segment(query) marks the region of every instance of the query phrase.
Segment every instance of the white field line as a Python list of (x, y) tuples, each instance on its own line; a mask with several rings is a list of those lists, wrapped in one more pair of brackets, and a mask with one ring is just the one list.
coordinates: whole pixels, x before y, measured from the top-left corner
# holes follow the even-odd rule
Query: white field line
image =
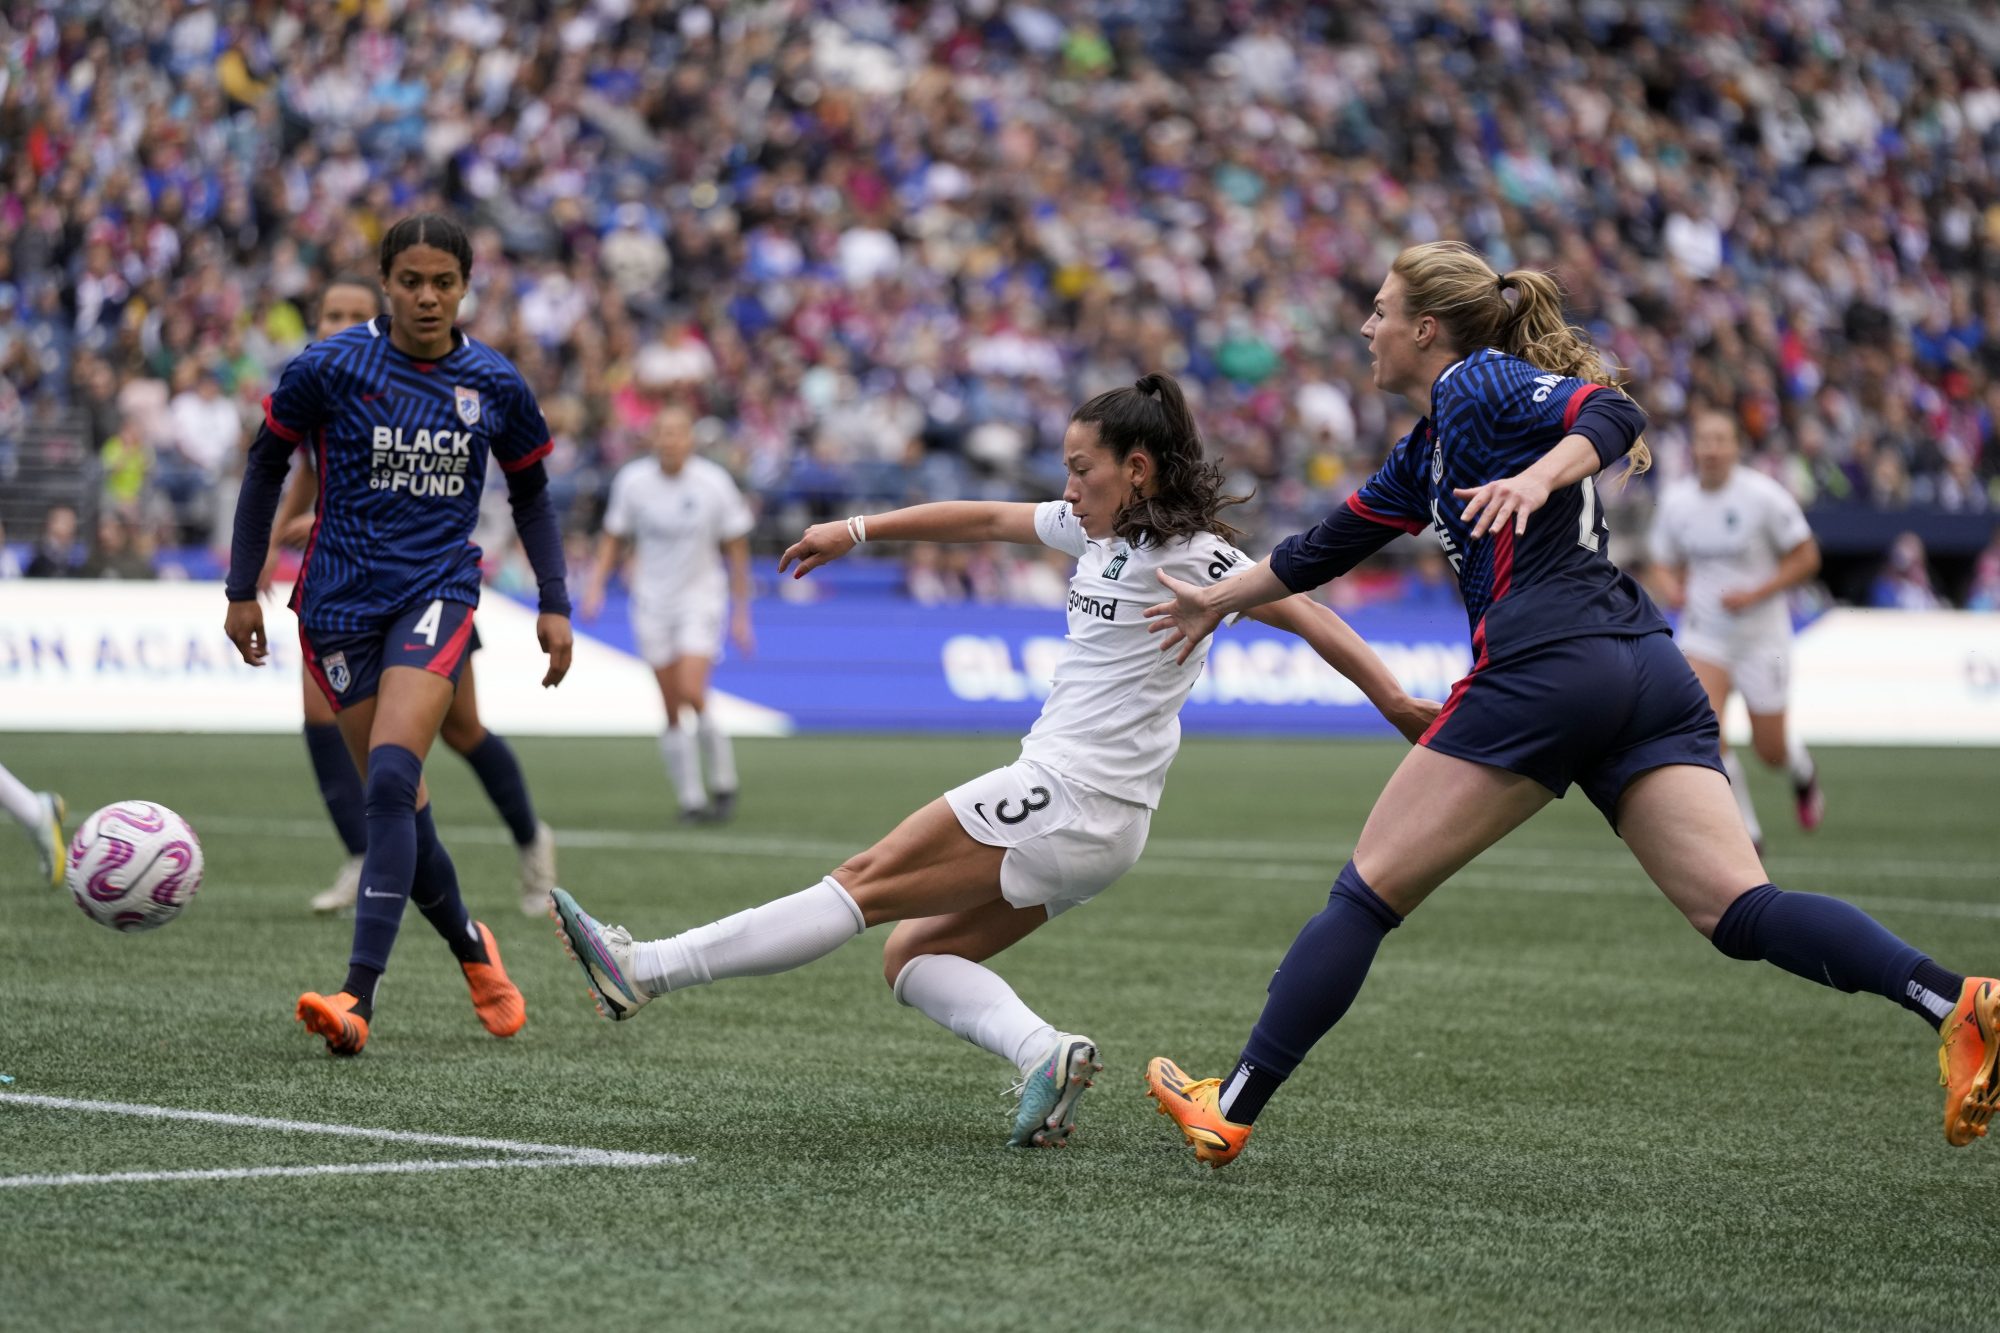
[[(778, 859), (839, 860), (865, 849), (867, 842), (708, 832), (650, 832), (572, 828), (557, 830), (558, 845), (588, 850), (679, 851), (696, 854), (756, 856)], [(1150, 839), (1141, 871), (1158, 858), (1227, 862), (1227, 874), (1245, 865), (1310, 865), (1337, 868), (1353, 850), (1349, 844), (1302, 841), (1240, 841), (1163, 837)], [(1892, 883), (1915, 880), (1956, 881), (2000, 885), (2000, 861), (1866, 860), (1861, 858), (1778, 855), (1767, 866), (1792, 876), (1869, 877)], [(1607, 830), (1605, 850), (1546, 851), (1501, 845), (1487, 850), (1465, 874), (1494, 867), (1528, 870), (1558, 869), (1581, 873), (1634, 872), (1637, 866), (1629, 854), (1618, 852)], [(324, 820), (251, 818), (238, 815), (213, 815), (189, 820), (197, 828), (235, 835), (334, 841)], [(512, 845), (506, 830), (494, 825), (445, 825), (439, 831), (454, 842)]]
[(27, 1175), (0, 1177), (0, 1188), (11, 1188), (171, 1182), (205, 1180), (235, 1180), (278, 1177), (306, 1177), (340, 1175), (409, 1174), (482, 1169), (518, 1169), (588, 1165), (561, 1157), (521, 1157), (508, 1158), (310, 1165), (300, 1166), (90, 1174)]
[(642, 1167), (692, 1164), (693, 1158), (672, 1154), (653, 1154), (487, 1138), (455, 1136), (317, 1122), (308, 1122), (139, 1104), (0, 1092), (0, 1105), (111, 1114), (291, 1133), (356, 1138), (377, 1142), (474, 1149), (513, 1155), (508, 1157), (474, 1159), (95, 1174), (26, 1175), (0, 1177), (0, 1187), (357, 1174), (400, 1174), (467, 1169), (502, 1169), (553, 1166)]

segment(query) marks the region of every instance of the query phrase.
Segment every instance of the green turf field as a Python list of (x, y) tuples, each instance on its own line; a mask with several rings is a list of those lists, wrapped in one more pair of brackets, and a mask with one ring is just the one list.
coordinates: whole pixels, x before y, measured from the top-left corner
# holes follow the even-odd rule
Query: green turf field
[[(36, 882), (26, 840), (0, 826), (0, 1066), (7, 1092), (692, 1158), (684, 1165), (551, 1167), (45, 1185), (0, 1189), (0, 1326), (12, 1328), (1241, 1328), (1887, 1328), (2000, 1326), (1989, 1296), (2000, 1142), (1951, 1151), (1941, 1139), (1933, 1039), (1917, 1019), (1875, 998), (1842, 996), (1714, 953), (1651, 891), (1580, 796), (1560, 804), (1472, 867), (1389, 940), (1358, 1006), (1271, 1107), (1245, 1157), (1221, 1174), (1199, 1168), (1139, 1090), (1144, 1059), (1168, 1052), (1196, 1072), (1221, 1073), (1258, 1012), (1267, 975), (1336, 872), (1396, 749), (1374, 744), (1189, 742), (1180, 758), (1145, 861), (1123, 884), (1002, 958), (1000, 968), (1048, 1019), (1098, 1038), (1108, 1065), (1064, 1153), (1006, 1150), (1011, 1070), (893, 1004), (879, 974), (880, 930), (802, 973), (733, 982), (653, 1006), (625, 1026), (599, 1020), (547, 923), (517, 913), (511, 850), (463, 764), (441, 753), (430, 777), (470, 904), (494, 926), (531, 1015), (519, 1038), (497, 1043), (476, 1025), (449, 954), (411, 911), (365, 1056), (335, 1063), (290, 1020), (296, 993), (339, 985), (350, 927), (304, 911), (339, 860), (296, 739), (5, 737), (0, 759), (33, 785), (59, 785), (77, 814), (130, 795), (171, 803), (204, 837), (208, 883), (185, 917), (153, 935), (118, 937)], [(925, 799), (1015, 752), (1012, 738), (831, 738), (740, 744), (745, 800), (734, 827), (685, 832), (662, 819), (668, 796), (651, 743), (528, 741), (518, 747), (561, 846), (562, 880), (599, 916), (663, 934), (807, 885)], [(1850, 896), (1950, 965), (2000, 968), (1994, 752), (1846, 751), (1822, 755), (1831, 815), (1813, 838), (1795, 831), (1779, 781), (1757, 775), (1778, 882)], [(122, 1116), (0, 1102), (0, 1177), (530, 1158), (503, 1151)]]

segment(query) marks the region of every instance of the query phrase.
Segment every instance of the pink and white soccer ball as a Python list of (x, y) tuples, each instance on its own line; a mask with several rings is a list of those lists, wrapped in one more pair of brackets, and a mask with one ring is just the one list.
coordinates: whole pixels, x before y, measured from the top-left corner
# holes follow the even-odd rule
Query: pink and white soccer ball
[(179, 914), (200, 888), (204, 865), (200, 844), (190, 826), (174, 811), (150, 801), (133, 800), (114, 803), (93, 813), (79, 826), (69, 847), (68, 888), (81, 910), (97, 923), (121, 931), (146, 931), (162, 926)]

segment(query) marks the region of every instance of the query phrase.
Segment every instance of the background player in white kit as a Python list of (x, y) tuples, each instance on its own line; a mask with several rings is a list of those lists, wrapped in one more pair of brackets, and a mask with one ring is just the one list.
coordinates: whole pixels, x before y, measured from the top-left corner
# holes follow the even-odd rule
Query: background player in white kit
[[(754, 522), (742, 495), (723, 467), (693, 454), (693, 419), (685, 408), (670, 405), (659, 412), (652, 425), (653, 456), (629, 462), (614, 478), (593, 576), (582, 606), (585, 619), (597, 616), (611, 572), (636, 547), (631, 583), (631, 621), (639, 654), (655, 672), (665, 707), (666, 727), (661, 738), (662, 753), (685, 823), (728, 819), (736, 802), (738, 781), (731, 742), (706, 705), (710, 671), (721, 650), (724, 619), (728, 617), (731, 637), (741, 652), (752, 651), (748, 535)], [(727, 554), (727, 584), (721, 557)]]
[[(1825, 808), (1812, 757), (1786, 724), (1793, 635), (1784, 592), (1809, 580), (1820, 568), (1819, 550), (1800, 506), (1779, 482), (1740, 464), (1736, 423), (1724, 412), (1704, 407), (1693, 415), (1691, 443), (1696, 475), (1673, 483), (1663, 491), (1650, 536), (1663, 599), (1683, 611), (1677, 639), (1720, 718), (1732, 688), (1742, 695), (1749, 715), (1753, 750), (1766, 765), (1786, 770), (1794, 786), (1799, 823), (1809, 831), (1819, 825)], [(1753, 840), (1761, 847), (1762, 835), (1739, 758), (1724, 742), (1723, 764)]]
[[(925, 805), (869, 849), (803, 891), (668, 939), (636, 944), (627, 930), (597, 923), (561, 888), (554, 894), (565, 945), (584, 968), (601, 1012), (622, 1020), (657, 995), (722, 979), (790, 971), (827, 954), (872, 924), (899, 922), (885, 944), (884, 974), (898, 1000), (1018, 1067), (1023, 1081), (1011, 1142), (1017, 1146), (1061, 1145), (1073, 1128), (1075, 1106), (1098, 1064), (1089, 1038), (1059, 1031), (1025, 1006), (1003, 979), (980, 964), (1059, 914), (1090, 900), (1137, 862), (1179, 740), (1178, 714), (1202, 668), (1206, 647), (1182, 663), (1156, 651), (1141, 610), (1159, 597), (1161, 572), (1204, 587), (1251, 565), (1216, 512), (1229, 503), (1174, 380), (1149, 374), (1132, 387), (1101, 394), (1076, 410), (1063, 442), (1068, 478), (1063, 501), (1042, 504), (944, 501), (812, 527), (781, 558), (801, 576), (871, 540), (1012, 543), (1053, 547), (1079, 561), (1069, 584), (1067, 642), (1046, 701), (1015, 763), (975, 778)], [(1258, 617), (1302, 636), (1410, 738), (1420, 735), (1439, 705), (1410, 698), (1371, 649), (1329, 609), (1296, 596), (1259, 609)]]

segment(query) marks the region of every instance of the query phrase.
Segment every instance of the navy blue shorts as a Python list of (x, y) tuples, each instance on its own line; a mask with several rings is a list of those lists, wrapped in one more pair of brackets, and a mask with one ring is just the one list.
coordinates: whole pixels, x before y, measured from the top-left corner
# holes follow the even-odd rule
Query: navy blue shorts
[(1717, 718), (1703, 689), (1668, 633), (1570, 638), (1540, 645), (1500, 663), (1481, 664), (1455, 685), (1444, 707), (1420, 742), (1432, 750), (1529, 777), (1561, 798), (1574, 782), (1616, 828), (1617, 803), (1625, 787), (1642, 773), (1667, 765), (1690, 764), (1722, 771)]
[(417, 604), (381, 621), (381, 628), (354, 632), (312, 631), (301, 625), (300, 638), (308, 672), (336, 712), (373, 697), (378, 691), (381, 674), (388, 667), (403, 666), (424, 670), (457, 681), (476, 642), (473, 606), (441, 599)]

